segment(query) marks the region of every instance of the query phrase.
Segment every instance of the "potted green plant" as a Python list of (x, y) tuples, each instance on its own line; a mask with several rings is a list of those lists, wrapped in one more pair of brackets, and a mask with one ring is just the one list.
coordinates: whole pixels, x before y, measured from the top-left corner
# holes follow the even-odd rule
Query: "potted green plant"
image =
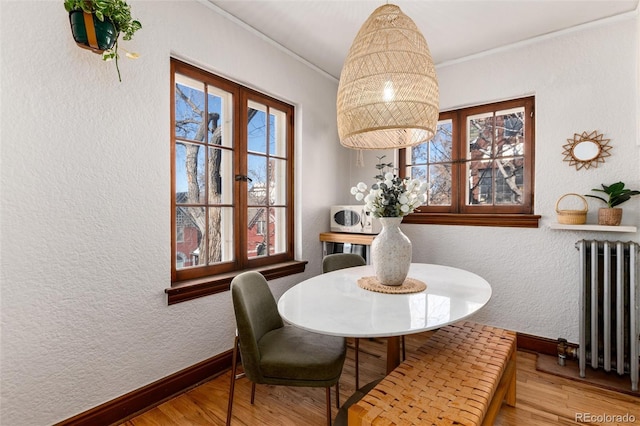
[[(101, 54), (104, 61), (115, 60), (119, 81), (122, 81), (118, 64), (118, 39), (121, 33), (123, 40), (131, 40), (135, 32), (141, 28), (141, 22), (132, 18), (130, 7), (125, 0), (64, 0), (64, 6), (68, 13), (74, 39), (79, 46)], [(137, 54), (127, 52), (127, 57), (136, 58)]]
[(584, 194), (588, 197), (599, 199), (604, 202), (607, 206), (606, 208), (600, 208), (598, 212), (598, 224), (603, 225), (620, 225), (622, 218), (622, 208), (615, 207), (629, 200), (632, 196), (640, 194), (640, 191), (625, 188), (625, 184), (622, 182), (618, 182), (610, 185), (606, 185), (602, 184), (602, 189), (596, 188), (591, 190), (607, 194), (607, 199), (603, 196)]

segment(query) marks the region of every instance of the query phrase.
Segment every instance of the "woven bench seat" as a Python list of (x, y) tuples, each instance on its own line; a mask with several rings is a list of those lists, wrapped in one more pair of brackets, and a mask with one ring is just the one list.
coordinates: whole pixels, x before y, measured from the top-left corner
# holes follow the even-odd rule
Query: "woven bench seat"
[(492, 425), (504, 399), (509, 406), (515, 406), (516, 392), (516, 336), (514, 332), (471, 322), (462, 322), (439, 329), (416, 353), (410, 356), (348, 410), (348, 425), (449, 425), (453, 424), (470, 425)]

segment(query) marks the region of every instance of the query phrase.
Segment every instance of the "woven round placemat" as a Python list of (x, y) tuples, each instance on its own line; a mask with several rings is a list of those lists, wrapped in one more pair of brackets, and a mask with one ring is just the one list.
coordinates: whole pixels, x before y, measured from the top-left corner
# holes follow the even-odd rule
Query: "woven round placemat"
[(366, 290), (377, 292), (395, 294), (401, 294), (421, 292), (427, 288), (426, 284), (419, 280), (407, 277), (401, 286), (388, 286), (380, 283), (375, 276), (369, 276), (358, 279), (358, 286)]

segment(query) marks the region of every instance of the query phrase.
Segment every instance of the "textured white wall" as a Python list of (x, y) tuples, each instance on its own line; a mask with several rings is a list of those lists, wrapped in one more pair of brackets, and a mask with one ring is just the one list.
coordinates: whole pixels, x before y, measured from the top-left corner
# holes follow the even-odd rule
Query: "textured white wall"
[[(444, 264), (468, 269), (486, 278), (494, 289), (492, 300), (475, 318), (480, 321), (539, 336), (553, 338), (564, 337), (573, 342), (578, 340), (578, 298), (579, 290), (578, 261), (575, 241), (585, 238), (639, 241), (639, 233), (608, 233), (550, 230), (549, 224), (556, 222), (555, 203), (561, 195), (571, 192), (586, 194), (603, 183), (611, 183), (621, 180), (634, 189), (640, 188), (640, 148), (636, 128), (636, 59), (638, 55), (637, 17), (628, 16), (525, 44), (438, 67), (442, 110), (531, 95), (536, 96), (536, 148), (535, 213), (542, 215), (539, 229), (422, 225), (403, 225), (402, 229), (413, 242), (413, 257), (415, 261)], [(612, 141), (611, 156), (596, 169), (578, 171), (563, 161), (562, 145), (576, 133), (597, 130)], [(640, 196), (623, 204), (624, 211), (623, 224), (640, 226)], [(376, 153), (366, 153), (366, 168), (354, 171), (352, 184), (360, 180), (372, 181)], [(589, 199), (588, 223), (597, 223), (598, 201)]]
[(77, 47), (71, 38), (68, 19), (61, 1), (2, 1), (0, 13), (1, 65), (1, 280), (0, 425), (43, 425), (58, 422), (232, 348), (234, 324), (228, 292), (168, 307), (164, 289), (170, 286), (170, 238), (169, 59), (171, 54), (297, 105), (296, 177), (297, 181), (297, 258), (311, 260), (306, 273), (271, 282), (277, 296), (295, 282), (320, 272), (321, 249), (317, 234), (328, 229), (326, 206), (335, 203), (335, 187), (348, 179), (348, 154), (338, 145), (335, 118), (336, 83), (196, 1), (131, 1), (133, 13), (143, 24), (143, 29), (122, 46), (142, 55), (137, 61), (121, 59), (122, 83), (118, 82), (114, 63), (103, 63), (98, 56)]

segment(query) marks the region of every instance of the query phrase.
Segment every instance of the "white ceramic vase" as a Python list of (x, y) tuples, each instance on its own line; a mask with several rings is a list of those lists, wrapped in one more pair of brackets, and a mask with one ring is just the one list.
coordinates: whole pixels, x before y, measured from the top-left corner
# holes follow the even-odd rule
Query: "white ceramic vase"
[(412, 244), (408, 237), (400, 230), (399, 226), (403, 217), (381, 217), (380, 221), (382, 225), (382, 230), (374, 239), (371, 245), (371, 251), (372, 261), (376, 277), (381, 284), (391, 286), (398, 286), (402, 284), (407, 276), (412, 257)]

